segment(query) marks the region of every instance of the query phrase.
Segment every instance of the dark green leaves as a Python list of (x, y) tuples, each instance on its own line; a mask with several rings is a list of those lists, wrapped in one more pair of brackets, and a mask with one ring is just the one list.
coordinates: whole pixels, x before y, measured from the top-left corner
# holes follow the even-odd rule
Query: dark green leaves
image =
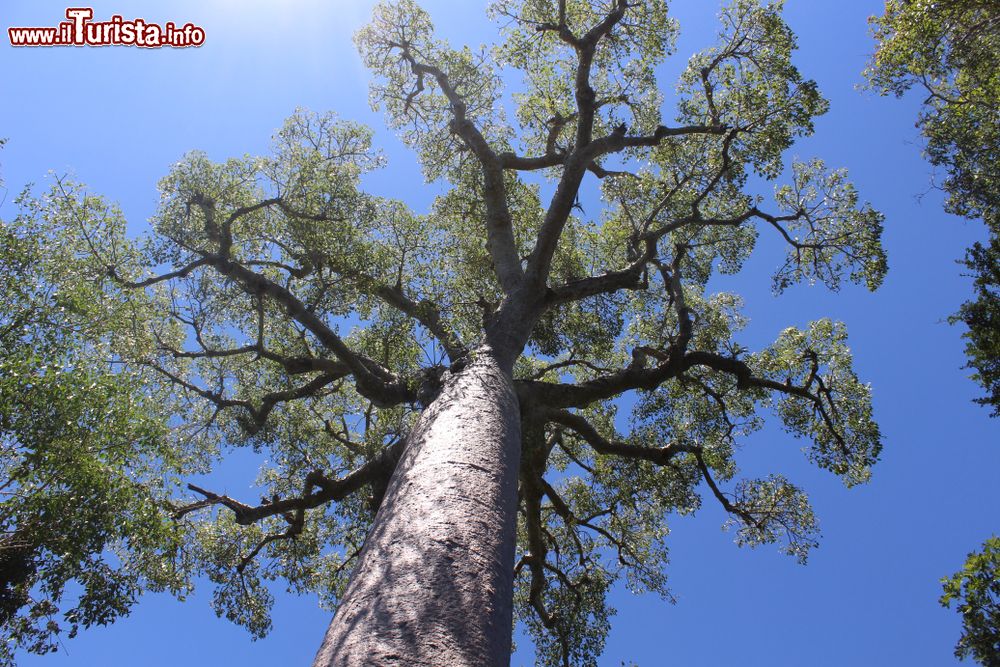
[(970, 553), (960, 571), (942, 581), (944, 593), (940, 599), (941, 606), (950, 607), (954, 603), (963, 620), (963, 632), (955, 648), (955, 655), (961, 659), (972, 658), (986, 667), (996, 667), (1000, 653), (1000, 538), (994, 536), (986, 541), (979, 552)]
[[(15, 649), (40, 653), (55, 650), (59, 632), (76, 633), (79, 628), (106, 624), (127, 613), (144, 587), (182, 591), (187, 584), (183, 576), (165, 570), (163, 558), (176, 546), (177, 533), (167, 519), (163, 501), (175, 475), (183, 469), (186, 457), (172, 444), (167, 423), (170, 401), (138, 375), (113, 364), (115, 350), (131, 347), (127, 341), (110, 339), (128, 332), (114, 329), (128, 318), (137, 304), (112, 300), (91, 278), (81, 234), (61, 233), (33, 199), (21, 198), (24, 214), (12, 223), (0, 223), (4, 241), (0, 248), (0, 491), (0, 625), (3, 629), (0, 664), (11, 664)], [(87, 197), (82, 201), (58, 202), (56, 213), (77, 205), (111, 216), (98, 200)]]
[(926, 96), (916, 123), (926, 139), (926, 153), (931, 164), (940, 169), (940, 184), (948, 197), (945, 210), (966, 217), (980, 219), (986, 224), (990, 238), (986, 243), (973, 245), (964, 261), (976, 279), (974, 298), (963, 305), (954, 321), (963, 321), (968, 327), (966, 351), (977, 380), (988, 394), (977, 402), (994, 406), (994, 414), (1000, 414), (1000, 374), (995, 361), (1000, 355), (1000, 344), (996, 336), (1000, 285), (996, 273), (1000, 257), (1000, 104), (1000, 6), (988, 0), (888, 0), (883, 16), (872, 18), (873, 33), (879, 45), (865, 73), (871, 87), (882, 94), (900, 95), (915, 86)]

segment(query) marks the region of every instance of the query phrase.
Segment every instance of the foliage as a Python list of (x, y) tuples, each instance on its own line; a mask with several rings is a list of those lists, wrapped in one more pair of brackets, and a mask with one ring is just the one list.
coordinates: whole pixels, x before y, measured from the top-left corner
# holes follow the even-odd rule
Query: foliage
[(926, 140), (926, 154), (931, 163), (945, 172), (940, 185), (947, 195), (947, 210), (960, 216), (983, 220), (989, 232), (989, 241), (973, 245), (964, 261), (975, 277), (975, 299), (965, 303), (953, 320), (967, 324), (966, 350), (974, 376), (988, 394), (977, 402), (994, 407), (994, 416), (1000, 415), (1000, 337), (1000, 278), (997, 274), (1000, 258), (1000, 108), (1000, 6), (989, 0), (888, 0), (884, 14), (871, 20), (879, 47), (866, 73), (871, 86), (883, 94), (901, 95), (916, 85), (927, 94), (917, 122)]
[(1000, 416), (1000, 237), (995, 230), (986, 245), (977, 243), (969, 249), (964, 263), (973, 271), (976, 298), (963, 304), (952, 320), (963, 322), (969, 329), (965, 336), (967, 341), (966, 352), (969, 358), (969, 365), (976, 371), (973, 377), (988, 391), (988, 395), (977, 400), (980, 404), (993, 406), (992, 416)]
[(80, 239), (54, 223), (58, 200), (37, 201), (26, 194), (20, 200), (24, 213), (12, 222), (0, 222), (0, 628), (0, 664), (11, 664), (17, 648), (39, 653), (56, 650), (60, 631), (75, 635), (79, 627), (107, 624), (130, 610), (142, 588), (183, 592), (185, 585), (157, 556), (176, 547), (178, 534), (159, 500), (183, 466), (168, 438), (164, 397), (138, 375), (114, 365), (110, 332), (137, 313), (130, 305), (113, 300), (90, 283), (85, 261), (72, 250)]
[(963, 618), (963, 633), (955, 649), (955, 656), (963, 659), (971, 657), (986, 667), (995, 667), (1000, 664), (1000, 538), (993, 536), (984, 543), (980, 551), (970, 553), (961, 571), (942, 580), (944, 593), (939, 601), (947, 608), (955, 603)]
[[(951, 321), (966, 324), (966, 351), (974, 376), (987, 392), (976, 402), (993, 407), (993, 416), (1000, 416), (1000, 194), (1000, 39), (1000, 6), (987, 0), (888, 0), (883, 16), (871, 19), (878, 48), (866, 73), (871, 86), (883, 94), (901, 95), (916, 85), (927, 94), (917, 122), (926, 140), (926, 155), (932, 164), (945, 170), (941, 186), (948, 196), (946, 207), (951, 213), (984, 221), (990, 234), (986, 243), (975, 243), (968, 251), (964, 262), (974, 276), (975, 298), (963, 304)], [(987, 542), (982, 553), (970, 555), (965, 570), (946, 581), (942, 605), (967, 596), (967, 604), (960, 606), (966, 628), (955, 655), (972, 656), (986, 664), (997, 664), (996, 561), (998, 544), (995, 537)], [(992, 594), (992, 618), (989, 604)]]
[[(372, 22), (355, 39), (373, 74), (372, 99), (444, 190), (425, 215), (363, 189), (363, 174), (384, 164), (368, 129), (330, 114), (296, 113), (275, 136), (272, 153), (214, 162), (196, 151), (175, 164), (160, 184), (160, 206), (144, 239), (130, 240), (107, 205), (70, 186), (39, 200), (24, 221), (50, 220), (68, 235), (97, 291), (142, 307), (131, 320), (112, 320), (130, 369), (174, 385), (174, 401), (206, 468), (231, 447), (248, 447), (267, 456), (259, 476), (260, 502), (247, 502), (192, 485), (171, 512), (184, 547), (171, 562), (184, 577), (205, 574), (216, 584), (215, 609), (259, 636), (268, 630), (273, 579), (336, 604), (414, 420), (435, 397), (448, 373), (457, 373), (487, 344), (511, 369), (523, 424), (515, 604), (544, 664), (596, 664), (611, 622), (605, 593), (617, 581), (670, 598), (666, 582), (668, 516), (698, 510), (703, 489), (730, 513), (740, 545), (774, 544), (804, 562), (819, 528), (804, 491), (780, 475), (740, 480), (736, 447), (772, 410), (791, 434), (810, 440), (809, 457), (850, 486), (866, 481), (882, 447), (868, 388), (853, 373), (844, 325), (825, 320), (781, 332), (773, 346), (753, 354), (737, 341), (745, 320), (738, 295), (709, 292), (713, 274), (739, 272), (763, 230), (788, 247), (787, 260), (773, 278), (777, 293), (800, 281), (838, 288), (844, 278), (874, 290), (886, 271), (880, 214), (861, 202), (842, 170), (829, 170), (820, 159), (785, 166), (783, 155), (828, 107), (818, 88), (791, 63), (796, 38), (781, 18), (781, 3), (736, 0), (723, 9), (717, 44), (693, 56), (679, 81), (675, 118), (664, 120), (656, 66), (671, 53), (677, 28), (663, 1), (504, 0), (491, 7), (503, 37), (491, 50), (454, 49), (434, 37), (430, 17), (410, 0), (377, 6)], [(591, 217), (578, 204), (581, 189), (599, 189), (605, 210)], [(757, 188), (775, 180), (772, 205)]]

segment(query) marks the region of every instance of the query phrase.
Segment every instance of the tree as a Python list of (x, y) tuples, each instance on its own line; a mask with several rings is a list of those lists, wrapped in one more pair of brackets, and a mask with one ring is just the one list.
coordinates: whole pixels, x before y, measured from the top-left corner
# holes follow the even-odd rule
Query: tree
[[(996, 3), (977, 0), (888, 0), (884, 15), (871, 19), (878, 48), (866, 73), (871, 86), (883, 94), (900, 96), (916, 85), (927, 93), (917, 124), (926, 139), (926, 154), (931, 164), (946, 171), (940, 186), (947, 195), (946, 210), (969, 219), (982, 219), (990, 235), (986, 243), (976, 243), (968, 250), (964, 263), (973, 272), (975, 298), (964, 303), (951, 321), (966, 324), (966, 352), (974, 377), (988, 393), (976, 402), (993, 407), (992, 417), (1000, 415), (1000, 195), (1000, 104), (1000, 8)], [(974, 657), (986, 664), (994, 664), (997, 647), (984, 628), (985, 620), (974, 611), (963, 611), (965, 631), (956, 648), (956, 655)], [(966, 567), (970, 596), (975, 595), (977, 578), (996, 574), (987, 568), (995, 558), (995, 540), (989, 540), (981, 554), (970, 554)], [(946, 583), (945, 605), (960, 595), (962, 577), (957, 575)], [(976, 576), (970, 573), (973, 567), (981, 568)]]
[(942, 580), (944, 592), (940, 601), (943, 606), (948, 607), (955, 601), (963, 617), (963, 633), (955, 649), (955, 656), (963, 659), (971, 657), (987, 667), (995, 667), (1000, 664), (1000, 538), (993, 536), (984, 543), (980, 551), (969, 554), (962, 570)]
[[(665, 123), (654, 68), (671, 50), (676, 29), (663, 2), (501, 2), (493, 6), (505, 38), (493, 51), (455, 50), (434, 39), (430, 19), (413, 2), (382, 5), (356, 42), (376, 77), (372, 96), (444, 190), (426, 216), (361, 189), (361, 175), (382, 165), (367, 128), (328, 115), (296, 113), (276, 135), (273, 154), (214, 163), (196, 152), (177, 163), (160, 185), (161, 203), (148, 239), (130, 240), (116, 212), (68, 187), (54, 215), (86, 241), (87, 276), (109, 292), (140, 293), (149, 309), (120, 337), (135, 340), (133, 362), (170, 380), (204, 447), (248, 446), (268, 452), (259, 503), (194, 486), (172, 514), (186, 537), (171, 566), (216, 581), (216, 609), (260, 634), (267, 630), (268, 580), (283, 576), (294, 590), (315, 590), (338, 608), (315, 664), (507, 664), (513, 614), (528, 626), (543, 664), (594, 664), (609, 626), (606, 589), (622, 576), (632, 588), (665, 594), (666, 515), (699, 507), (699, 484), (731, 514), (740, 544), (782, 543), (785, 551), (805, 561), (818, 529), (804, 492), (782, 476), (736, 480), (735, 442), (761, 425), (760, 410), (773, 409), (792, 434), (811, 440), (810, 458), (851, 485), (865, 482), (882, 446), (867, 387), (853, 373), (844, 325), (826, 319), (782, 331), (774, 345), (752, 353), (736, 341), (743, 319), (738, 295), (709, 292), (712, 274), (739, 272), (762, 227), (788, 245), (787, 260), (773, 278), (777, 292), (801, 280), (838, 287), (844, 276), (875, 289), (886, 270), (879, 214), (859, 200), (844, 173), (815, 160), (784, 167), (782, 155), (828, 105), (791, 62), (795, 38), (780, 17), (780, 4), (737, 0), (723, 11), (718, 45), (693, 56), (680, 80), (675, 119)], [(752, 191), (787, 172), (789, 183), (775, 189), (773, 205)], [(507, 106), (502, 65), (524, 73)], [(597, 218), (586, 214), (596, 182), (605, 206)]]
[(1000, 266), (1000, 104), (1000, 6), (987, 0), (888, 0), (884, 15), (871, 19), (878, 48), (866, 73), (871, 86), (880, 93), (900, 96), (916, 85), (927, 94), (917, 124), (926, 139), (926, 155), (932, 164), (945, 170), (940, 186), (947, 195), (947, 211), (971, 219), (982, 219), (989, 232), (989, 239), (970, 248), (964, 261), (975, 277), (975, 298), (963, 304), (953, 320), (967, 324), (966, 350), (974, 376), (988, 394), (977, 402), (993, 406), (993, 417), (1000, 414)]
[(56, 650), (59, 632), (68, 627), (70, 637), (81, 627), (108, 623), (129, 611), (142, 588), (182, 590), (170, 572), (151, 567), (150, 554), (179, 547), (175, 540), (179, 535), (158, 499), (170, 478), (186, 469), (167, 434), (167, 397), (157, 396), (143, 379), (112, 364), (114, 356), (107, 332), (122, 327), (123, 305), (79, 278), (85, 261), (73, 254), (74, 240), (48, 214), (58, 209), (58, 200), (43, 214), (42, 203), (26, 194), (19, 199), (25, 213), (11, 222), (0, 221), (0, 629), (0, 665), (12, 665), (16, 648), (41, 653)]

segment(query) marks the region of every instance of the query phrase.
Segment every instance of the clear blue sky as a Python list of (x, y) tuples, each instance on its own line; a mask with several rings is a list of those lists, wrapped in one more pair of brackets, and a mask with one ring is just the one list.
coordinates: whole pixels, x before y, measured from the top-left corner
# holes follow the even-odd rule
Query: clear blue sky
[[(739, 454), (745, 474), (780, 470), (809, 491), (824, 530), (821, 545), (804, 568), (772, 548), (740, 550), (720, 528), (723, 515), (709, 500), (695, 517), (673, 519), (671, 581), (678, 605), (616, 591), (613, 600), (619, 611), (601, 664), (712, 666), (885, 665), (938, 666), (956, 663), (950, 652), (959, 632), (958, 615), (938, 607), (939, 578), (957, 569), (967, 553), (1000, 527), (1000, 423), (971, 402), (978, 389), (966, 377), (959, 329), (944, 322), (970, 290), (954, 260), (983, 232), (978, 226), (943, 214), (913, 123), (919, 99), (882, 99), (855, 90), (871, 46), (866, 20), (881, 9), (879, 0), (788, 0), (787, 19), (801, 40), (796, 62), (833, 102), (831, 112), (818, 121), (816, 135), (792, 149), (800, 157), (822, 156), (830, 166), (847, 167), (863, 198), (885, 213), (890, 271), (884, 287), (875, 295), (854, 287), (832, 294), (819, 287), (800, 287), (774, 298), (766, 276), (778, 260), (766, 247), (741, 275), (714, 284), (743, 294), (752, 323), (741, 341), (754, 348), (767, 344), (782, 328), (829, 315), (848, 323), (858, 374), (873, 384), (876, 414), (885, 435), (885, 452), (869, 486), (847, 490), (832, 476), (810, 468), (799, 450), (803, 445), (773, 427), (751, 438)], [(0, 7), (1, 135), (11, 140), (0, 156), (6, 190), (0, 216), (14, 217), (13, 197), (29, 180), (45, 186), (47, 170), (74, 174), (97, 192), (119, 201), (137, 232), (156, 205), (155, 183), (186, 150), (203, 149), (214, 159), (266, 151), (271, 133), (296, 106), (328, 110), (373, 126), (391, 165), (365, 182), (370, 191), (402, 197), (423, 212), (435, 191), (421, 182), (415, 161), (367, 105), (367, 79), (350, 39), (367, 18), (371, 3), (342, 0), (193, 0), (181, 2), (99, 1), (93, 5), (98, 20), (116, 14), (157, 22), (194, 23), (206, 29), (206, 43), (198, 49), (75, 48), (11, 49), (4, 34), (9, 25), (56, 25), (67, 6), (50, 0), (6, 1)], [(253, 644), (242, 630), (213, 617), (207, 586), (183, 604), (164, 597), (145, 597), (130, 617), (109, 628), (91, 629), (52, 657), (24, 657), (24, 666), (308, 665), (329, 619), (310, 598), (279, 597), (272, 636)], [(687, 56), (711, 43), (717, 4), (707, 0), (674, 0), (674, 13), (683, 27), (678, 54), (665, 65), (662, 83), (668, 90)], [(479, 3), (426, 1), (441, 34), (455, 43), (487, 41), (493, 31)], [(230, 494), (247, 489), (253, 477), (225, 477)], [(530, 655), (520, 652), (513, 664), (532, 664)]]

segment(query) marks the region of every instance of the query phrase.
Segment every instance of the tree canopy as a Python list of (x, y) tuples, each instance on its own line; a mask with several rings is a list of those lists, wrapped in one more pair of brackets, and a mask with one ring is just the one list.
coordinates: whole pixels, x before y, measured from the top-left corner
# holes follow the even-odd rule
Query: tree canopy
[[(976, 402), (993, 407), (992, 416), (1000, 416), (1000, 194), (1000, 7), (994, 2), (975, 0), (888, 0), (884, 15), (871, 20), (879, 45), (867, 73), (870, 85), (881, 93), (901, 96), (915, 85), (927, 94), (917, 122), (926, 140), (926, 153), (930, 162), (944, 171), (940, 186), (947, 195), (946, 210), (962, 217), (983, 220), (990, 235), (985, 243), (975, 243), (967, 252), (964, 262), (974, 276), (975, 298), (964, 303), (952, 320), (968, 326), (966, 352), (975, 378), (988, 393)], [(970, 554), (964, 570), (946, 581), (942, 605), (961, 598), (964, 630), (955, 650), (958, 657), (972, 657), (987, 665), (997, 664), (998, 642), (995, 577), (998, 541), (991, 537), (980, 554)]]
[(993, 536), (984, 543), (980, 551), (969, 554), (962, 570), (942, 580), (944, 591), (940, 601), (943, 606), (950, 607), (954, 602), (963, 619), (963, 633), (955, 649), (955, 655), (963, 659), (971, 657), (987, 667), (996, 667), (1000, 662), (1000, 538)]
[(926, 139), (926, 154), (931, 163), (944, 172), (939, 184), (947, 196), (947, 210), (957, 215), (984, 221), (989, 231), (989, 240), (971, 246), (964, 261), (975, 277), (975, 298), (963, 304), (954, 319), (968, 325), (966, 353), (977, 380), (988, 393), (978, 402), (993, 406), (994, 417), (1000, 413), (1000, 271), (1000, 104), (1000, 6), (989, 0), (888, 0), (884, 14), (871, 20), (878, 46), (867, 73), (870, 86), (882, 93), (900, 96), (915, 86), (927, 95), (916, 123)]
[[(595, 664), (609, 627), (608, 588), (616, 581), (666, 596), (667, 516), (697, 510), (703, 491), (730, 513), (738, 544), (776, 544), (802, 562), (816, 543), (817, 523), (804, 491), (784, 476), (740, 477), (736, 445), (772, 412), (791, 435), (808, 440), (808, 458), (852, 486), (866, 481), (882, 447), (868, 388), (854, 373), (844, 324), (827, 319), (783, 330), (771, 346), (753, 352), (738, 342), (745, 319), (739, 295), (712, 291), (712, 275), (739, 272), (762, 232), (787, 245), (787, 257), (772, 279), (776, 293), (802, 281), (837, 289), (844, 279), (876, 289), (886, 270), (880, 214), (859, 199), (845, 172), (813, 159), (785, 164), (784, 153), (828, 107), (824, 97), (791, 61), (796, 39), (781, 17), (781, 3), (735, 0), (723, 9), (717, 43), (691, 57), (677, 85), (672, 115), (653, 68), (672, 51), (677, 29), (663, 2), (506, 1), (492, 5), (503, 38), (493, 49), (453, 48), (435, 38), (429, 16), (410, 0), (380, 5), (356, 43), (375, 76), (371, 96), (444, 190), (426, 214), (363, 190), (363, 174), (384, 165), (369, 129), (331, 114), (295, 113), (275, 135), (271, 154), (215, 162), (195, 151), (174, 165), (160, 184), (160, 204), (148, 236), (129, 238), (120, 212), (78, 185), (62, 182), (47, 196), (25, 199), (21, 225), (52, 224), (81, 283), (120, 306), (96, 336), (127, 370), (104, 376), (119, 392), (140, 395), (123, 372), (157, 391), (170, 389), (168, 433), (153, 428), (154, 441), (128, 440), (141, 454), (135, 481), (160, 442), (194, 453), (193, 469), (204, 472), (235, 446), (265, 452), (260, 499), (239, 499), (192, 484), (181, 494), (172, 474), (142, 487), (160, 540), (126, 545), (143, 554), (143, 582), (181, 592), (200, 574), (216, 583), (215, 609), (259, 636), (269, 630), (270, 580), (283, 579), (291, 590), (316, 592), (332, 608), (339, 600), (414, 423), (453, 377), (490, 349), (512, 380), (521, 426), (514, 603), (516, 616), (531, 632), (541, 664)], [(588, 212), (580, 197), (583, 189), (598, 191), (602, 210)]]
[(174, 572), (150, 561), (150, 555), (178, 548), (178, 532), (161, 509), (164, 493), (182, 470), (190, 470), (167, 426), (169, 398), (137, 372), (116, 365), (112, 333), (130, 329), (130, 311), (84, 278), (86, 259), (79, 254), (79, 240), (58, 216), (68, 202), (57, 192), (54, 198), (35, 199), (26, 194), (19, 200), (23, 213), (13, 221), (0, 221), (0, 628), (0, 664), (12, 664), (17, 647), (39, 653), (57, 650), (58, 633), (110, 622), (129, 611), (142, 589), (184, 591)]

